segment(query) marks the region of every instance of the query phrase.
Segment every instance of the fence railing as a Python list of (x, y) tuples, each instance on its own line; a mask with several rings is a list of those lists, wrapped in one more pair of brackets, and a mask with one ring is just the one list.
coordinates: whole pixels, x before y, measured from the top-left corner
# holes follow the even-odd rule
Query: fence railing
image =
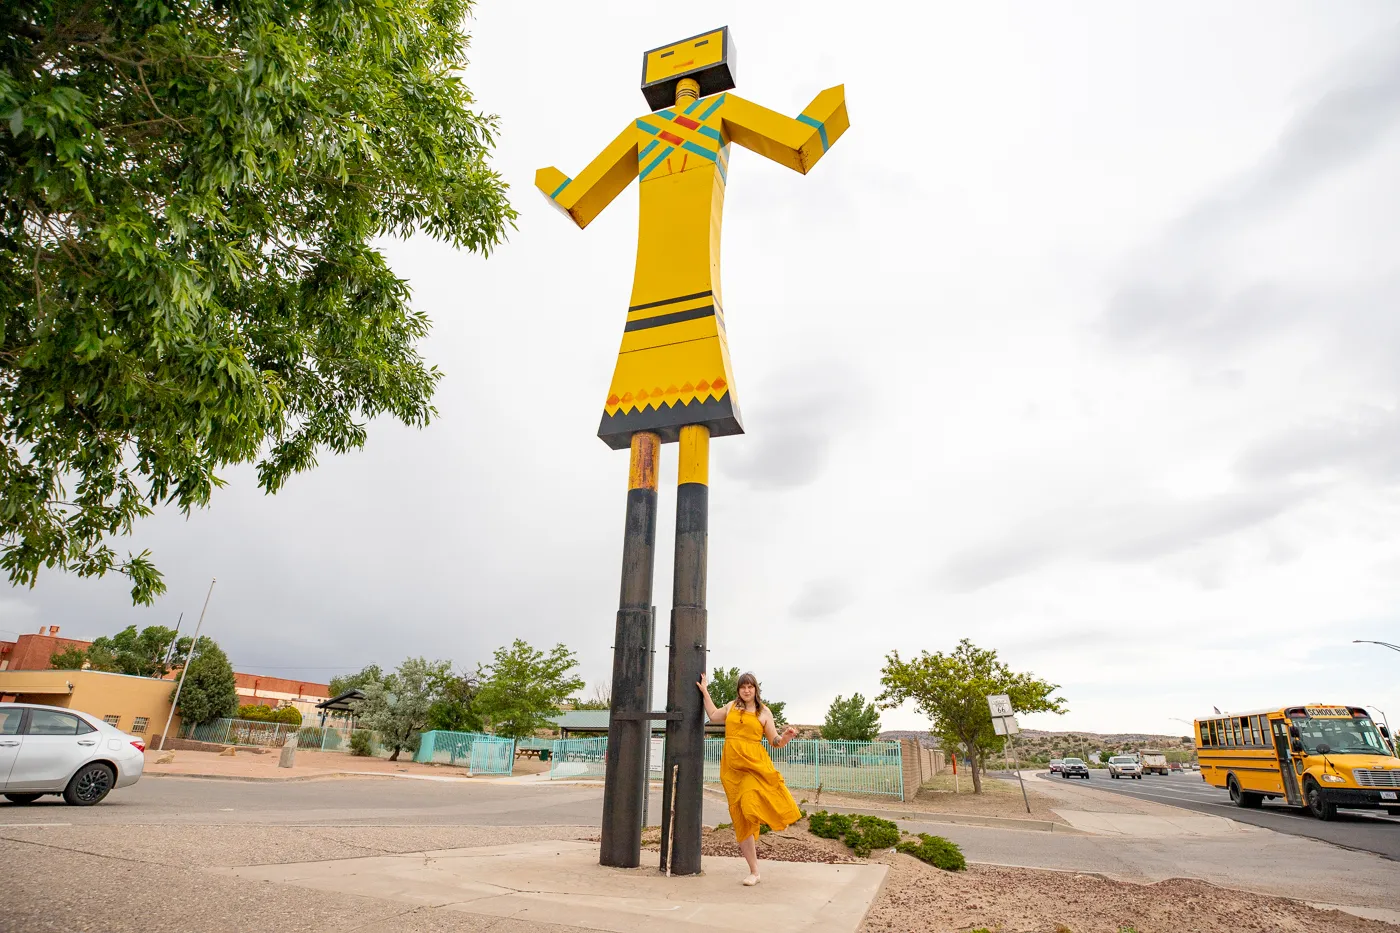
[(606, 737), (593, 739), (565, 739), (555, 741), (551, 750), (549, 780), (600, 778), (604, 776), (607, 741)]
[(418, 749), (414, 756), (415, 762), (431, 762), (468, 767), (473, 774), (510, 774), (514, 766), (515, 742), (511, 739), (485, 734), (435, 730), (420, 734)]
[[(294, 726), (287, 724), (235, 719), (218, 719), (201, 725), (183, 724), (179, 737), (200, 741), (227, 745), (269, 747), (281, 747), (290, 735), (296, 734), (299, 748), (316, 750), (348, 752), (352, 729), (347, 722), (328, 721), (325, 726), (310, 725)], [(372, 747), (378, 746), (372, 733)]]
[[(774, 749), (765, 741), (764, 746), (790, 789), (815, 789), (820, 787), (825, 791), (904, 797), (901, 744), (893, 741), (853, 742), (817, 740), (794, 740), (782, 748)], [(554, 744), (549, 775), (551, 780), (600, 778), (605, 774), (607, 738), (558, 740)], [(704, 741), (704, 779), (706, 783), (720, 783), (720, 765), (725, 739), (715, 738)], [(658, 770), (661, 756), (653, 751), (653, 771)]]

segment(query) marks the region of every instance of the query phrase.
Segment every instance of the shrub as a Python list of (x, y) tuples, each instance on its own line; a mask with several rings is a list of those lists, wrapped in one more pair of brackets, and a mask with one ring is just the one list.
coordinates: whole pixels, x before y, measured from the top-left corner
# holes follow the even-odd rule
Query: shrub
[(942, 837), (921, 833), (918, 841), (910, 840), (898, 843), (897, 850), (906, 853), (940, 869), (951, 871), (961, 871), (966, 869), (966, 861), (959, 847), (954, 843)]
[(892, 847), (899, 843), (901, 833), (896, 824), (891, 821), (867, 815), (852, 816), (819, 811), (808, 818), (809, 828), (813, 834), (823, 838), (842, 839), (859, 857), (868, 857), (872, 850)]
[(371, 734), (369, 730), (356, 730), (351, 733), (350, 742), (350, 754), (354, 756), (368, 757), (373, 754)]

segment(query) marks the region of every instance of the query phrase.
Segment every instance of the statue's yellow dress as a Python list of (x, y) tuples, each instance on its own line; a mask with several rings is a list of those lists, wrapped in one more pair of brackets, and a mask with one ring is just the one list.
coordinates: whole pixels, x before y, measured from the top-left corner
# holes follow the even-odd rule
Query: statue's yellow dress
[(757, 714), (740, 710), (732, 704), (725, 720), (725, 740), (720, 769), (720, 778), (726, 793), (730, 813), (737, 840), (742, 841), (759, 833), (759, 823), (767, 824), (773, 831), (781, 831), (802, 817), (781, 775), (775, 768), (763, 744), (763, 727)]

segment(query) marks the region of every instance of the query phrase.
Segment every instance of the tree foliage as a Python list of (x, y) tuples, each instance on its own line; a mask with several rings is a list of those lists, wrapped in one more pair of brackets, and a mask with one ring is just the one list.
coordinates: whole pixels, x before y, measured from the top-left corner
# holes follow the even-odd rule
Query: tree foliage
[(188, 673), (184, 675), (183, 686), (178, 685), (170, 692), (173, 703), (177, 689), (179, 693), (177, 710), (184, 722), (199, 725), (216, 719), (233, 717), (239, 707), (234, 672), (223, 650), (210, 638), (201, 635), (195, 648), (194, 655), (188, 666)]
[(435, 697), (429, 709), (426, 729), (465, 732), (483, 732), (483, 722), (475, 707), (475, 699), (481, 683), (476, 675), (448, 671), (434, 686)]
[(376, 664), (371, 663), (357, 673), (332, 677), (328, 686), (330, 696), (335, 697), (351, 689), (363, 689), (368, 683), (382, 683), (385, 677), (380, 667)]
[(94, 640), (85, 653), (92, 670), (113, 672), (143, 677), (162, 677), (188, 654), (192, 638), (187, 636), (176, 641), (176, 630), (162, 626), (149, 626), (139, 631), (133, 625), (112, 636), (102, 636)]
[(511, 646), (496, 649), (492, 664), (485, 669), (486, 678), (476, 698), (476, 708), (496, 734), (516, 738), (526, 738), (550, 724), (547, 717), (557, 714), (559, 707), (571, 694), (584, 686), (584, 681), (572, 673), (577, 664), (575, 654), (562, 644), (558, 644), (547, 654), (532, 647), (524, 640), (516, 639)]
[(353, 704), (361, 725), (378, 733), (380, 744), (391, 749), (390, 760), (397, 760), (401, 750), (415, 751), (421, 731), (427, 723), (430, 710), (436, 697), (438, 686), (450, 673), (450, 661), (428, 661), (422, 657), (406, 659), (392, 674), (380, 681), (370, 681), (360, 686), (365, 696)]
[(848, 701), (839, 695), (830, 704), (821, 732), (822, 738), (831, 741), (870, 741), (876, 738), (880, 730), (879, 714), (874, 703), (867, 703), (861, 693), (854, 693)]
[(66, 648), (52, 653), (49, 660), (51, 668), (57, 670), (81, 670), (88, 659), (86, 650), (71, 645)]
[(911, 699), (931, 723), (931, 732), (942, 740), (946, 749), (954, 750), (960, 745), (970, 760), (975, 793), (981, 793), (981, 760), (1002, 747), (1003, 739), (995, 734), (986, 696), (1008, 694), (1014, 709), (1021, 713), (1046, 712), (1063, 713), (1067, 711), (1064, 698), (1051, 696), (1059, 686), (1039, 679), (1028, 673), (1016, 673), (998, 659), (995, 651), (976, 648), (968, 639), (962, 639), (952, 654), (921, 652), (920, 657), (904, 661), (896, 650), (888, 655), (882, 671), (883, 691), (876, 701), (884, 708), (894, 708)]
[(610, 685), (600, 684), (595, 685), (592, 694), (587, 698), (579, 700), (575, 703), (573, 708), (577, 710), (611, 710), (611, 692)]
[(414, 349), (430, 328), (374, 242), (421, 232), (484, 255), (502, 240), (514, 219), (501, 178), (487, 165), (496, 119), (477, 112), (461, 78), (471, 0), (317, 3), (283, 0), (98, 3), (7, 0), (0, 15), (0, 413), (0, 564), (14, 584), (33, 585), (41, 568), (60, 568), (85, 576), (124, 573), (136, 603), (149, 603), (166, 588), (148, 553), (118, 555), (111, 543), (163, 502), (187, 511), (208, 505), (221, 468), (256, 461), (261, 488), (272, 494), (326, 451), (340, 453), (364, 446), (367, 421), (383, 414), (420, 427), (435, 414), (429, 400), (440, 375)]
[(275, 709), (265, 704), (243, 705), (238, 708), (236, 715), (237, 719), (300, 726), (302, 722), (302, 716), (299, 710), (293, 706), (283, 706)]
[[(715, 667), (712, 672), (710, 682), (708, 686), (711, 697), (718, 707), (737, 699), (737, 682), (742, 673), (738, 667), (727, 668)], [(769, 707), (776, 724), (785, 727), (786, 721), (784, 714), (785, 702), (772, 700), (762, 693), (762, 686), (760, 682), (760, 695), (764, 704)]]

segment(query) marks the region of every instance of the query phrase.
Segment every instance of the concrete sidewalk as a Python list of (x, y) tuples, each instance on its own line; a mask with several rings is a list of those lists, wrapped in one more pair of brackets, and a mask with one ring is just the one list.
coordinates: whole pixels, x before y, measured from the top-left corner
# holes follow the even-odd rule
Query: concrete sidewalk
[(251, 781), (297, 781), (367, 776), (411, 778), (458, 782), (497, 780), (533, 782), (547, 777), (549, 765), (526, 759), (516, 762), (514, 775), (488, 775), (474, 776), (464, 767), (420, 763), (409, 760), (391, 761), (383, 758), (354, 756), (348, 754), (307, 749), (298, 750), (294, 768), (279, 768), (277, 751), (261, 754), (239, 748), (232, 757), (213, 752), (182, 750), (174, 751), (174, 760), (165, 764), (156, 763), (163, 753), (147, 749), (144, 777), (170, 776)]
[(738, 883), (748, 872), (742, 859), (707, 857), (702, 875), (669, 878), (657, 871), (657, 853), (644, 851), (642, 867), (633, 870), (603, 868), (597, 864), (597, 844), (585, 842), (549, 841), (487, 847), (224, 869), (220, 872), (243, 880), (269, 882), (496, 918), (614, 933), (643, 933), (660, 928), (697, 933), (732, 931), (741, 917), (743, 926), (779, 933), (855, 933), (884, 883), (888, 867), (874, 864), (767, 863), (761, 885), (747, 888)]

